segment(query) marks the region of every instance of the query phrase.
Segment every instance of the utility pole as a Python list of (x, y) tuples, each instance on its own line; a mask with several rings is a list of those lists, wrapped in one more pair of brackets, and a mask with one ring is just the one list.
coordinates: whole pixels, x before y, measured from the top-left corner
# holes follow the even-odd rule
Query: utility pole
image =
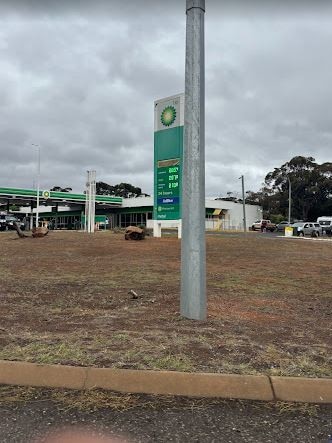
[(197, 320), (206, 320), (206, 259), (205, 236), (205, 70), (204, 47), (204, 26), (205, 0), (186, 0), (186, 53), (185, 86), (184, 141), (182, 192), (182, 231), (181, 254), (181, 294), (180, 311), (182, 316)]
[(243, 212), (243, 225), (244, 233), (246, 236), (247, 231), (246, 222), (246, 216), (245, 199), (244, 182), (244, 175), (240, 175), (242, 176), (238, 178), (242, 180), (242, 194)]

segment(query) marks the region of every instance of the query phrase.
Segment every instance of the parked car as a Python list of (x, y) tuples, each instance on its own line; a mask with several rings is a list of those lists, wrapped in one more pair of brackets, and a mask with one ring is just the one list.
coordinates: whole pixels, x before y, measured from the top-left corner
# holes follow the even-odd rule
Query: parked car
[(286, 227), (290, 225), (288, 221), (282, 221), (276, 225), (276, 231), (279, 232), (284, 232)]
[(0, 230), (3, 231), (7, 229), (6, 219), (6, 215), (4, 214), (0, 214)]
[(298, 222), (292, 224), (291, 227), (296, 228), (296, 231), (298, 236), (302, 236), (309, 235), (313, 237), (321, 236), (322, 234), (322, 229), (319, 223), (313, 222)]
[(272, 232), (276, 229), (276, 225), (269, 220), (258, 220), (253, 223), (251, 229), (253, 230), (251, 231), (261, 230), (263, 224), (263, 226), (265, 225), (267, 231), (271, 231)]
[(323, 233), (325, 232), (328, 236), (332, 236), (332, 217), (330, 216), (322, 216), (317, 218), (317, 223), (319, 223), (322, 228)]
[(1, 214), (0, 217), (0, 230), (4, 231), (5, 230), (13, 230), (14, 228), (14, 223), (17, 223), (19, 227), (23, 230), (25, 229), (25, 224), (16, 217), (12, 215), (7, 215)]

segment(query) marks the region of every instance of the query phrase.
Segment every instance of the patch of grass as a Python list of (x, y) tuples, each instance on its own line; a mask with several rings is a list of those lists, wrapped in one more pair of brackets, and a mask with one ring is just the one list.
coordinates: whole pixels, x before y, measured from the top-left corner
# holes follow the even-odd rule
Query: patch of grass
[(332, 377), (332, 360), (326, 349), (318, 352), (311, 347), (309, 347), (298, 354), (288, 351), (278, 349), (274, 346), (270, 345), (259, 355), (257, 360), (269, 366), (266, 372), (270, 375), (277, 376), (298, 376), (321, 377)]
[(0, 386), (0, 405), (8, 405), (33, 401), (37, 401), (46, 398), (59, 404), (63, 409), (68, 410), (73, 409), (83, 411), (94, 411), (107, 408), (119, 410), (126, 410), (135, 407), (139, 404), (144, 406), (144, 402), (140, 402), (140, 396), (136, 395), (119, 393), (108, 391), (97, 390), (75, 391), (69, 391), (56, 389), (50, 390), (46, 390), (39, 388), (11, 386)]
[(174, 355), (168, 354), (170, 355), (159, 357), (149, 357), (147, 356), (143, 358), (144, 363), (151, 369), (158, 370), (170, 370), (187, 372), (193, 370), (193, 364), (187, 356), (183, 355)]
[(120, 342), (124, 341), (128, 341), (130, 338), (129, 334), (124, 332), (120, 333), (116, 333), (112, 335), (112, 340), (120, 341)]
[(220, 367), (218, 372), (222, 373), (252, 375), (256, 375), (258, 374), (257, 370), (254, 369), (250, 363), (236, 363), (229, 361), (225, 360), (221, 360)]
[(292, 403), (277, 401), (274, 406), (282, 414), (288, 413), (286, 414), (288, 414), (293, 412), (297, 414), (300, 412), (300, 413), (304, 415), (315, 416), (318, 414), (318, 405), (305, 403)]
[(89, 412), (94, 412), (98, 410), (112, 409), (124, 411), (133, 408), (166, 409), (201, 409), (212, 404), (227, 404), (227, 402), (234, 402), (235, 400), (192, 398), (168, 396), (120, 393), (111, 391), (105, 391), (97, 389), (93, 389), (85, 391), (77, 391), (58, 389), (31, 388), (12, 386), (0, 386), (0, 405), (12, 405), (14, 404), (46, 400), (55, 402), (58, 408), (66, 411), (71, 410), (77, 410)]
[(0, 352), (0, 359), (9, 360), (14, 360), (32, 362), (47, 364), (67, 363), (68, 364), (81, 364), (88, 365), (89, 363), (93, 363), (92, 357), (88, 355), (80, 348), (78, 344), (66, 342), (53, 344), (35, 342), (22, 346), (12, 344), (5, 346)]
[(25, 402), (29, 401), (35, 398), (36, 392), (36, 388), (27, 387), (13, 386), (8, 386), (4, 385), (0, 387), (0, 405), (17, 404), (15, 403)]
[(139, 397), (134, 395), (109, 392), (98, 390), (89, 390), (87, 391), (72, 392), (68, 391), (54, 391), (51, 395), (52, 400), (60, 404), (64, 409), (69, 410), (92, 411), (96, 411), (100, 409), (127, 410), (138, 406), (139, 402)]

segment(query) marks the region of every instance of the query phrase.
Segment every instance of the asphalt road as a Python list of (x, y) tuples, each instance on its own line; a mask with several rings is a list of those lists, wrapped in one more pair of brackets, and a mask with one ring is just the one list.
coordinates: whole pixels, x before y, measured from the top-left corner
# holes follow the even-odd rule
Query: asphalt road
[[(86, 436), (88, 428), (106, 436), (117, 435), (122, 437), (121, 441), (152, 443), (165, 442), (197, 443), (222, 442), (290, 443), (321, 442), (327, 443), (332, 432), (332, 408), (328, 406), (315, 407), (306, 406), (301, 410), (283, 404), (276, 406), (261, 403), (244, 401), (203, 401), (203, 403), (179, 399), (158, 403), (155, 396), (151, 406), (146, 406), (145, 396), (141, 396), (142, 406), (138, 405), (130, 409), (122, 410), (108, 409), (86, 412), (81, 412), (76, 409), (69, 410), (45, 397), (34, 401), (0, 406), (0, 443), (24, 443), (46, 441), (44, 436), (64, 427), (72, 429), (82, 428)], [(61, 438), (57, 443), (87, 441), (81, 438), (75, 441), (73, 437), (68, 440)]]

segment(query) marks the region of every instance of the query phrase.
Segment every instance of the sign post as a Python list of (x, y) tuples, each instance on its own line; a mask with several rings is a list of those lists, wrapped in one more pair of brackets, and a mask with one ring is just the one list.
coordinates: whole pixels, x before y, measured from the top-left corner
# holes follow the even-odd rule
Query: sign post
[(183, 137), (184, 113), (184, 95), (181, 94), (155, 101), (154, 121), (155, 119), (154, 145), (154, 228), (153, 232), (155, 237), (161, 237), (161, 227), (172, 227), (177, 226), (178, 230), (178, 237), (181, 237), (181, 197), (182, 175)]
[(96, 171), (92, 170), (93, 171), (87, 171), (86, 195), (85, 212), (85, 217), (84, 230), (89, 233), (95, 233), (95, 208), (96, 186)]

